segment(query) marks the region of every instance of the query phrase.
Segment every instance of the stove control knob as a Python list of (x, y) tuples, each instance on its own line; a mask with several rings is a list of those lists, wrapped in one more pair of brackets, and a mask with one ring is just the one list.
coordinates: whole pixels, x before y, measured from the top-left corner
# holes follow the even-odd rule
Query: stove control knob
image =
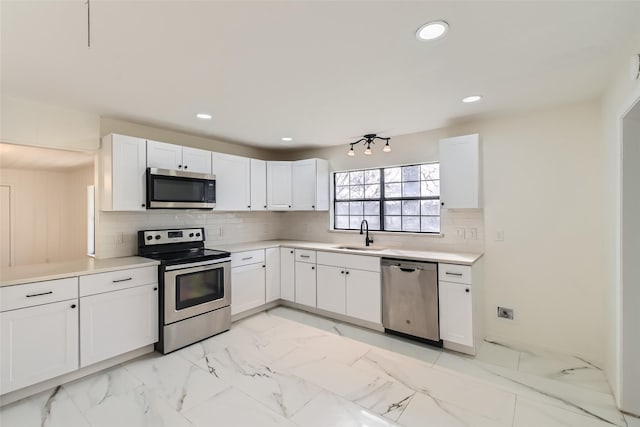
[(194, 235), (194, 233), (190, 233), (189, 236), (189, 237), (193, 237)]
[(155, 239), (158, 240), (162, 237), (159, 235), (155, 235)]
[(148, 240), (152, 240), (153, 238), (153, 236), (149, 235), (145, 238)]
[(199, 237), (200, 237), (201, 234), (200, 233), (196, 233), (196, 236)]

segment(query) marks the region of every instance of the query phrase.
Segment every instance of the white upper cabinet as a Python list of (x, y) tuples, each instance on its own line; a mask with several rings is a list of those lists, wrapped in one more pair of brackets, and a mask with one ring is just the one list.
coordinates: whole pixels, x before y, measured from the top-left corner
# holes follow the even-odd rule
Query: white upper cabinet
[(294, 210), (328, 210), (329, 187), (328, 186), (328, 161), (320, 159), (309, 159), (292, 162), (292, 205)]
[(267, 202), (268, 210), (292, 210), (292, 162), (286, 161), (269, 161), (267, 164)]
[(251, 201), (250, 205), (252, 211), (267, 210), (267, 162), (263, 160), (250, 159), (250, 170), (251, 168), (250, 179), (251, 183), (250, 185)]
[(153, 168), (168, 169), (211, 174), (211, 152), (204, 150), (156, 141), (147, 140), (147, 166)]
[(213, 152), (212, 157), (212, 168), (213, 172), (216, 176), (216, 210), (238, 211), (251, 210), (251, 175), (250, 158)]
[(481, 208), (480, 177), (480, 147), (478, 134), (473, 134), (440, 140), (439, 148), (440, 152), (440, 195), (442, 207), (447, 209), (464, 208)]
[(106, 211), (140, 211), (146, 209), (146, 183), (145, 179), (146, 165), (146, 141), (141, 138), (115, 134), (110, 134), (102, 138), (102, 146), (100, 154), (99, 193), (101, 197), (100, 209)]

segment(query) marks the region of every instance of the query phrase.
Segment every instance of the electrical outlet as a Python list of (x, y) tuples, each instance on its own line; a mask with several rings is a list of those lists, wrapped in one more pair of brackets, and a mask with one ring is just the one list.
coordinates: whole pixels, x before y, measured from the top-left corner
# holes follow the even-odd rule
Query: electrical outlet
[(473, 240), (477, 240), (478, 236), (478, 229), (474, 227), (470, 228), (469, 227), (466, 231), (466, 235), (468, 239)]
[(514, 320), (514, 316), (513, 309), (498, 306), (497, 309), (497, 317), (506, 319), (510, 320)]
[(458, 238), (464, 239), (465, 237), (465, 228), (463, 227), (460, 227), (456, 228), (456, 234)]

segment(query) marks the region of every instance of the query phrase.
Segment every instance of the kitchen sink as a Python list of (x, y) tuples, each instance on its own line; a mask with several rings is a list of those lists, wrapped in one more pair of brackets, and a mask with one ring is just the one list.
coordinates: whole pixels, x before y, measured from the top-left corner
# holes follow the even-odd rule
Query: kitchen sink
[(385, 248), (376, 247), (376, 248), (364, 246), (337, 246), (333, 248), (336, 249), (352, 250), (363, 251), (381, 251), (385, 249)]

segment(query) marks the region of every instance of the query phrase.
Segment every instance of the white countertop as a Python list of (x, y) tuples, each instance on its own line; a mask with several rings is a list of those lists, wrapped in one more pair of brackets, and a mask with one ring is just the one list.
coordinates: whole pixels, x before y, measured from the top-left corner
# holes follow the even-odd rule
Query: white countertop
[(232, 252), (237, 252), (274, 247), (287, 247), (353, 254), (369, 256), (425, 261), (449, 263), (463, 265), (472, 265), (484, 254), (480, 253), (446, 252), (433, 251), (410, 249), (386, 248), (380, 247), (379, 249), (375, 244), (368, 247), (376, 250), (338, 249), (339, 246), (344, 246), (357, 247), (362, 245), (300, 241), (292, 240), (268, 240), (235, 244), (209, 245), (212, 248)]
[(158, 265), (159, 261), (141, 257), (134, 256), (130, 257), (103, 259), (97, 259), (90, 257), (64, 262), (16, 266), (5, 268), (0, 269), (0, 287), (71, 277), (105, 272), (124, 269)]

